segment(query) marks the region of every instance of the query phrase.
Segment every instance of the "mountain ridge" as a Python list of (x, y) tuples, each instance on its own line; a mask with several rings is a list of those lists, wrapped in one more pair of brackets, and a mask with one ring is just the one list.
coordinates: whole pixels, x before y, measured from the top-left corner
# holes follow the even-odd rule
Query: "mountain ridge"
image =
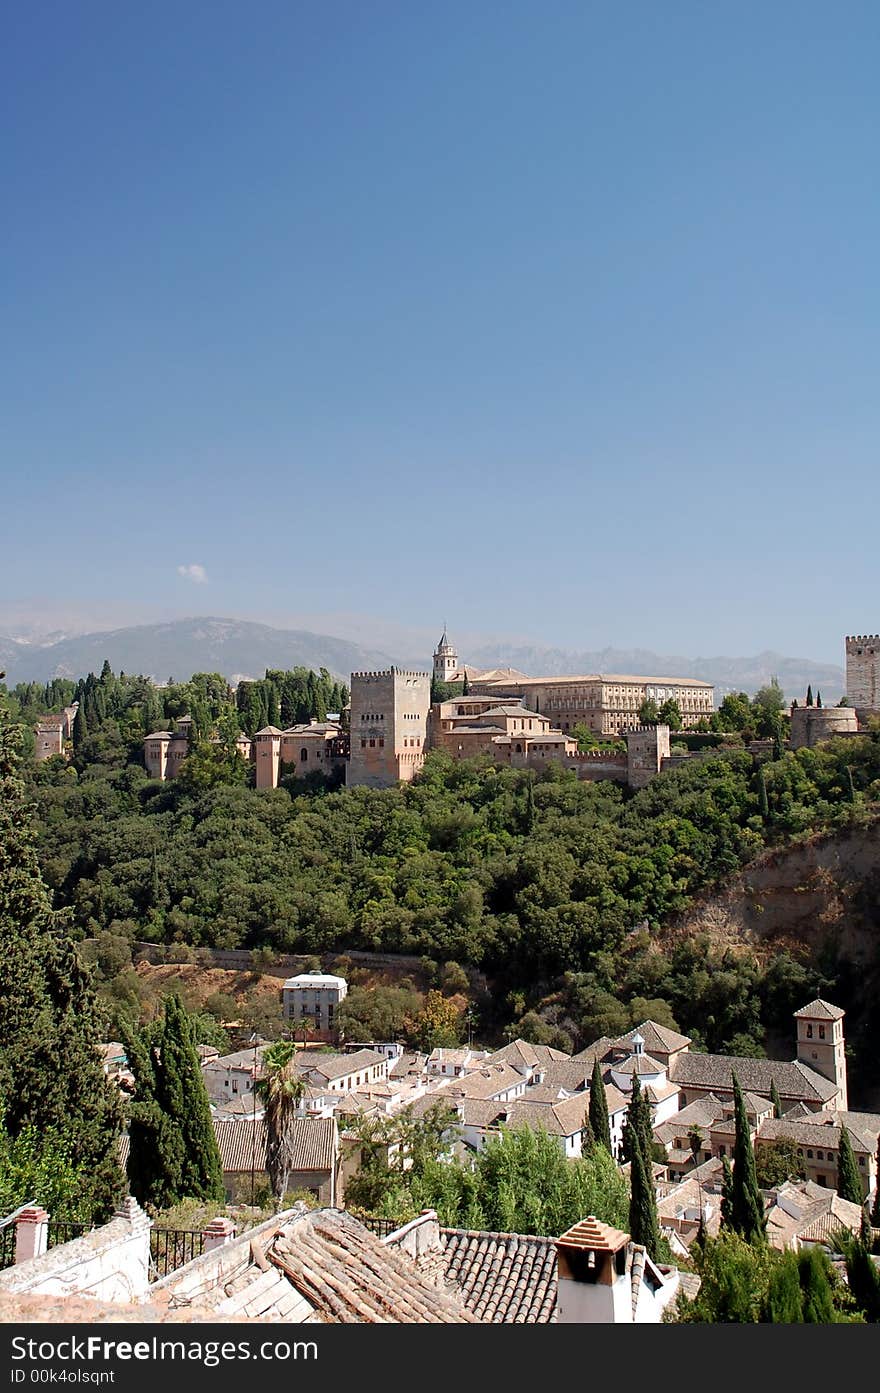
[[(254, 621), (203, 615), (75, 635), (40, 644), (0, 634), (0, 669), (6, 669), (8, 686), (27, 681), (45, 682), (56, 676), (77, 678), (99, 669), (107, 657), (115, 670), (146, 674), (157, 681), (185, 680), (195, 671), (220, 671), (230, 680), (262, 677), (266, 668), (326, 667), (335, 678), (348, 681), (352, 671), (400, 665), (430, 672), (431, 653), (394, 652), (305, 629), (281, 629)], [(715, 683), (719, 700), (730, 689), (752, 692), (776, 675), (788, 698), (801, 697), (809, 684), (821, 690), (826, 703), (837, 701), (844, 691), (843, 667), (802, 658), (791, 658), (770, 650), (751, 656), (698, 658), (658, 654), (646, 649), (569, 650), (500, 640), (481, 644), (460, 654), (464, 660), (478, 667), (510, 666), (531, 674), (551, 676), (577, 672), (630, 673), (634, 675), (692, 677)]]

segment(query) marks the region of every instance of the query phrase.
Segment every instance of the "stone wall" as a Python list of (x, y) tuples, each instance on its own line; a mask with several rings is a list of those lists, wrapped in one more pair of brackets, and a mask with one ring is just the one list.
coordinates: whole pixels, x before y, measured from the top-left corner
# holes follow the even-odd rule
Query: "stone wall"
[(0, 1293), (23, 1292), (53, 1296), (76, 1294), (112, 1302), (135, 1302), (145, 1298), (149, 1285), (150, 1239), (151, 1221), (130, 1196), (122, 1204), (111, 1222), (81, 1237), (55, 1247), (0, 1273)]
[(857, 733), (858, 726), (856, 712), (852, 706), (844, 707), (825, 707), (805, 706), (793, 708), (791, 712), (791, 728), (790, 743), (792, 749), (810, 748), (837, 735)]

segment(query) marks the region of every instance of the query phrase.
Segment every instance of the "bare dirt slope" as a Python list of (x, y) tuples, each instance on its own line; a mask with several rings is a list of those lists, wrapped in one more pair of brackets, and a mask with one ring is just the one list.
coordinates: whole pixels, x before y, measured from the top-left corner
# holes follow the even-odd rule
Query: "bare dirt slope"
[(747, 945), (756, 950), (789, 948), (796, 956), (815, 956), (832, 942), (837, 954), (856, 966), (874, 963), (880, 947), (880, 822), (844, 832), (822, 835), (783, 850), (769, 851), (738, 874), (723, 893), (707, 898), (693, 907), (671, 930), (672, 938), (698, 931), (708, 932), (719, 945)]

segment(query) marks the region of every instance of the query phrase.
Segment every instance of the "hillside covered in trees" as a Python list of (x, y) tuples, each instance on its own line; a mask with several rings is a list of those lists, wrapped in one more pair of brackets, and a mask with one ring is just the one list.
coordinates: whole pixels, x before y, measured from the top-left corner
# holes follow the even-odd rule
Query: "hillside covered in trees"
[[(212, 759), (198, 742), (173, 784), (150, 782), (140, 762), (140, 734), (157, 713), (125, 716), (157, 696), (156, 688), (105, 717), (92, 687), (95, 728), (81, 739), (69, 764), (57, 758), (31, 768), (29, 794), (38, 824), (40, 864), (60, 906), (69, 906), (82, 935), (323, 954), (354, 949), (418, 955), (482, 970), (493, 986), (478, 1003), (477, 1031), (497, 1036), (507, 1027), (567, 1046), (628, 1028), (634, 1013), (674, 1022), (710, 1050), (761, 1051), (768, 1031), (789, 1033), (788, 1012), (819, 991), (840, 1000), (850, 1013), (848, 1037), (857, 1047), (870, 1026), (871, 1008), (833, 954), (751, 952), (667, 931), (698, 898), (718, 888), (769, 847), (782, 847), (819, 831), (873, 821), (880, 793), (880, 740), (875, 733), (757, 764), (744, 749), (719, 749), (658, 779), (632, 797), (610, 783), (589, 784), (553, 767), (540, 777), (480, 760), (460, 763), (434, 752), (414, 784), (385, 790), (288, 787), (258, 791), (246, 786), (245, 767)], [(249, 728), (274, 715), (296, 720), (298, 699), (314, 704), (307, 673), (296, 698), (291, 674), (268, 674), (262, 683), (240, 685), (233, 716), (230, 694), (202, 674), (181, 690), (163, 689), (164, 716), (203, 710), (205, 723), (229, 718)], [(131, 682), (102, 673), (105, 710), (113, 709), (112, 691)], [(343, 695), (322, 691), (325, 702)]]

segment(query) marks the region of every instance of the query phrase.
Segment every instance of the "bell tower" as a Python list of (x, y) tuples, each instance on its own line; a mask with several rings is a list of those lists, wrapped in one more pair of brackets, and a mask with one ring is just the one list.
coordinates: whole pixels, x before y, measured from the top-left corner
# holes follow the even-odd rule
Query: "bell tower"
[(433, 656), (433, 677), (435, 682), (442, 683), (448, 683), (454, 680), (459, 668), (459, 661), (458, 656), (452, 644), (448, 640), (445, 622), (443, 633)]
[(844, 1010), (821, 999), (817, 999), (794, 1013), (797, 1035), (797, 1060), (837, 1085), (839, 1092), (836, 1107), (842, 1111), (848, 1111), (847, 1078), (843, 1024)]

